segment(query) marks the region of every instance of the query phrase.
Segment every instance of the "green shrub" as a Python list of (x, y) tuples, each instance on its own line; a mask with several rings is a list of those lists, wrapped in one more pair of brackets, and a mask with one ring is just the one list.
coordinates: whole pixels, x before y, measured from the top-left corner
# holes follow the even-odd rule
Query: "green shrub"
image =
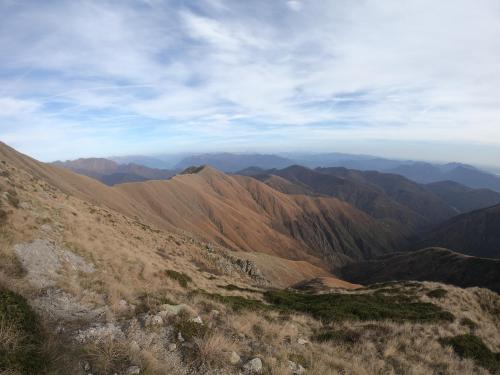
[(24, 297), (0, 287), (0, 332), (2, 336), (0, 344), (0, 373), (11, 371), (18, 372), (22, 374), (38, 374), (43, 373), (46, 363), (42, 355), (42, 347), (44, 339), (43, 331), (38, 317), (30, 307)]
[(439, 288), (428, 292), (426, 295), (431, 298), (439, 299), (443, 298), (447, 295), (447, 291), (445, 289)]
[(256, 293), (261, 293), (260, 291), (253, 289), (247, 288), (243, 288), (233, 284), (230, 284), (226, 285), (220, 285), (217, 287), (230, 291), (238, 291)]
[(330, 294), (314, 295), (302, 294), (285, 290), (281, 291), (269, 291), (264, 294), (265, 299), (270, 303), (283, 310), (296, 311), (310, 314), (315, 318), (326, 322), (350, 320), (359, 320), (363, 321), (376, 320), (409, 321), (427, 323), (441, 321), (454, 321), (454, 316), (450, 313), (433, 304), (420, 302), (413, 297), (402, 295), (364, 294)]
[(142, 313), (153, 312), (157, 312), (160, 306), (166, 304), (173, 305), (177, 304), (167, 296), (163, 294), (153, 294), (145, 293), (138, 297), (138, 303), (135, 310), (136, 314)]
[(448, 338), (445, 338), (440, 340), (442, 344), (451, 346), (458, 355), (462, 358), (469, 358), (475, 361), (476, 364), (489, 370), (493, 373), (497, 373), (500, 369), (500, 353), (494, 353), (486, 346), (480, 338), (474, 335), (467, 334)]
[(461, 321), (461, 325), (469, 327), (472, 330), (474, 330), (478, 328), (478, 324), (471, 320), (472, 319), (467, 318), (463, 318)]
[(361, 337), (361, 333), (350, 329), (343, 330), (330, 330), (325, 332), (319, 333), (313, 336), (313, 340), (320, 342), (333, 342), (341, 344), (353, 345), (359, 342)]
[(184, 317), (175, 323), (175, 330), (176, 334), (180, 333), (185, 340), (189, 341), (195, 338), (203, 338), (209, 332), (209, 328), (205, 324), (201, 324), (188, 319)]
[(272, 307), (265, 304), (261, 301), (247, 298), (239, 296), (224, 296), (217, 294), (206, 294), (210, 298), (214, 300), (229, 306), (233, 311), (238, 312), (244, 310), (254, 311), (261, 310), (271, 309)]
[(181, 287), (186, 288), (187, 288), (188, 284), (192, 281), (191, 277), (183, 273), (172, 270), (165, 270), (165, 275), (173, 280), (177, 281)]

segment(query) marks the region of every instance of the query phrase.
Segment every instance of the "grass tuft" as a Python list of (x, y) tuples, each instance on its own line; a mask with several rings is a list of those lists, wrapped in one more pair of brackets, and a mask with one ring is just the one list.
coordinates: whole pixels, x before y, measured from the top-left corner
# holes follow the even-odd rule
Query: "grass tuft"
[(192, 281), (191, 277), (181, 272), (179, 272), (172, 270), (165, 270), (165, 275), (171, 279), (177, 281), (181, 287), (186, 288), (187, 288), (188, 284)]

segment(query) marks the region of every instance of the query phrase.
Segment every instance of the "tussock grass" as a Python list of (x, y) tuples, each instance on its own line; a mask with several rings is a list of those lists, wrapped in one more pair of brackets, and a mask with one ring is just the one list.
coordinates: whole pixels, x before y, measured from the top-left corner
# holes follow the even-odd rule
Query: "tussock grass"
[(172, 270), (165, 270), (165, 275), (171, 279), (177, 281), (181, 287), (186, 288), (187, 288), (188, 284), (192, 281), (191, 277), (181, 272), (179, 272)]
[(126, 368), (130, 365), (130, 359), (129, 361), (130, 353), (129, 348), (122, 342), (114, 340), (110, 337), (105, 339), (93, 342), (87, 345), (84, 349), (86, 357), (92, 365), (93, 370), (100, 374), (104, 375), (116, 373), (123, 373)]

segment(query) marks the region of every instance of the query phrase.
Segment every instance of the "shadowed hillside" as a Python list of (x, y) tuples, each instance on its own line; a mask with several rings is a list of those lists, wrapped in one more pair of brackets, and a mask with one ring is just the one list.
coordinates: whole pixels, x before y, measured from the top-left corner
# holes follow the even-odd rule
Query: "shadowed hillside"
[(366, 172), (350, 170), (343, 168), (320, 168), (313, 170), (298, 166), (293, 166), (281, 170), (255, 171), (249, 170), (241, 172), (251, 174), (256, 178), (278, 190), (290, 194), (303, 194), (332, 196), (349, 203), (373, 217), (380, 220), (399, 232), (409, 235), (449, 218), (455, 214), (455, 210), (450, 207), (432, 192), (423, 186), (396, 175), (373, 172)]
[(485, 287), (500, 293), (500, 260), (466, 256), (443, 248), (428, 248), (419, 251), (407, 253), (394, 253), (367, 261), (347, 265), (341, 269), (341, 274), (344, 279), (357, 283), (368, 284), (392, 281), (410, 280), (433, 281), (465, 287)]
[(431, 231), (421, 236), (414, 246), (422, 247), (433, 246), (437, 246), (449, 248), (464, 254), (482, 257), (495, 258), (500, 258), (500, 205), (460, 215), (440, 225)]

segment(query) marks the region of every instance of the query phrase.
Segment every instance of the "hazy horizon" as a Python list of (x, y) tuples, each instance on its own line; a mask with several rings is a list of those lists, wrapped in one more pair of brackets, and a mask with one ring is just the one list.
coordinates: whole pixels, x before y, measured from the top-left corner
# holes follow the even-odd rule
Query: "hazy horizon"
[(120, 1), (56, 1), (1, 1), (0, 10), (4, 16), (0, 29), (0, 115), (0, 139), (24, 153), (44, 161), (74, 159), (79, 157), (169, 153), (251, 152), (279, 154), (285, 152), (337, 152), (446, 163), (453, 162), (500, 168), (500, 3), (493, 0), (480, 1), (356, 1), (336, 0), (321, 2), (302, 0), (235, 2), (220, 0), (190, 1), (166, 0)]

